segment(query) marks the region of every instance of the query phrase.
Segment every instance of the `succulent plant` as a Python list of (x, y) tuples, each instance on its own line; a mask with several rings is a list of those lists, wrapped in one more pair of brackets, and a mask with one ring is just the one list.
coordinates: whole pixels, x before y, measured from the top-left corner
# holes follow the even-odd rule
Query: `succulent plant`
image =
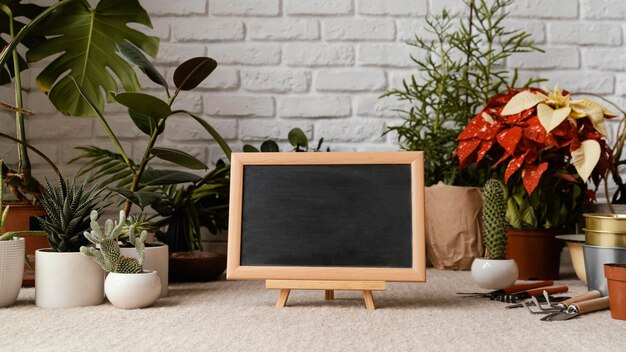
[(501, 182), (495, 179), (489, 179), (486, 183), (483, 189), (483, 198), (484, 202), (483, 213), (483, 225), (484, 241), (486, 249), (485, 257), (489, 259), (504, 259), (506, 254), (507, 232), (506, 206), (505, 199), (504, 190)]
[(99, 225), (97, 221), (99, 215), (97, 211), (92, 211), (90, 215), (91, 223), (91, 232), (85, 231), (84, 236), (92, 243), (100, 246), (100, 249), (84, 246), (79, 249), (83, 254), (91, 258), (103, 268), (106, 272), (123, 273), (141, 273), (143, 270), (144, 252), (145, 246), (144, 242), (147, 236), (147, 231), (142, 231), (139, 237), (135, 236), (135, 228), (132, 224), (128, 229), (129, 242), (133, 244), (138, 254), (137, 259), (120, 255), (120, 250), (118, 238), (122, 232), (126, 220), (125, 211), (120, 211), (119, 221), (115, 222), (109, 219), (105, 223), (104, 228)]
[(96, 208), (101, 190), (92, 189), (88, 191), (85, 188), (85, 184), (77, 184), (75, 178), (70, 185), (63, 179), (59, 179), (59, 186), (52, 186), (46, 178), (46, 186), (38, 200), (45, 209), (47, 216), (42, 218), (37, 218), (41, 227), (47, 234), (49, 243), (53, 250), (57, 252), (78, 252), (81, 246), (88, 244), (87, 239), (83, 236), (83, 232), (89, 228), (90, 221), (89, 216), (90, 212)]

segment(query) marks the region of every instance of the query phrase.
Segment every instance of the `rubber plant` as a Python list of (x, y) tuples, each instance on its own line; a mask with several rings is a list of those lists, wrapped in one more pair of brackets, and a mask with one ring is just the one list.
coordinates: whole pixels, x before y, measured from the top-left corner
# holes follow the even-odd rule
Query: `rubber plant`
[(607, 132), (604, 125), (604, 120), (617, 115), (596, 102), (586, 99), (573, 100), (567, 91), (560, 91), (557, 86), (551, 93), (535, 88), (520, 90), (511, 89), (507, 92), (492, 97), (480, 112), (474, 116), (462, 133), (458, 137), (458, 145), (456, 152), (460, 169), (472, 165), (487, 171), (504, 182), (506, 190), (507, 208), (506, 213), (509, 224), (516, 228), (567, 228), (575, 224), (582, 211), (582, 205), (595, 199), (595, 191), (587, 188), (587, 180), (591, 179), (597, 187), (613, 167), (613, 157), (605, 139)]
[[(62, 113), (75, 116), (93, 116), (94, 112), (75, 89), (72, 80), (76, 80), (92, 98), (99, 109), (104, 107), (105, 97), (103, 91), (117, 90), (119, 81), (127, 92), (139, 89), (139, 82), (133, 69), (120, 55), (116, 45), (123, 41), (130, 41), (154, 58), (158, 52), (159, 39), (145, 34), (127, 25), (133, 23), (152, 28), (152, 24), (147, 13), (136, 0), (100, 0), (93, 8), (87, 0), (62, 0), (45, 7), (24, 3), (20, 0), (1, 0), (0, 5), (0, 33), (11, 39), (8, 43), (0, 37), (0, 41), (4, 47), (0, 55), (0, 84), (13, 83), (15, 88), (15, 104), (1, 103), (0, 107), (15, 113), (16, 136), (19, 141), (27, 141), (23, 116), (33, 113), (24, 108), (22, 97), (22, 81), (20, 72), (28, 68), (27, 62), (50, 61), (36, 77), (36, 85), (47, 95), (54, 106)], [(5, 174), (4, 181), (17, 199), (35, 203), (37, 195), (41, 193), (41, 184), (33, 177), (27, 149), (22, 144), (18, 144), (18, 165)], [(25, 51), (25, 55), (20, 55), (21, 48)]]
[[(116, 150), (113, 152), (93, 146), (77, 148), (84, 152), (69, 163), (81, 160), (87, 161), (77, 175), (89, 175), (89, 180), (102, 184), (125, 199), (124, 213), (129, 213), (132, 206), (136, 205), (142, 209), (152, 206), (159, 210), (164, 209), (170, 195), (174, 198), (181, 197), (172, 194), (177, 192), (176, 185), (191, 185), (183, 192), (188, 199), (195, 201), (200, 199), (227, 183), (224, 179), (228, 173), (228, 169), (222, 166), (203, 177), (187, 171), (168, 169), (159, 169), (151, 167), (151, 162), (156, 159), (171, 162), (190, 170), (209, 170), (209, 166), (189, 153), (172, 148), (156, 146), (164, 132), (169, 118), (175, 115), (185, 115), (200, 124), (219, 145), (229, 160), (231, 149), (221, 135), (204, 119), (186, 110), (174, 108), (177, 98), (181, 92), (194, 89), (216, 69), (217, 61), (207, 57), (198, 57), (187, 60), (175, 69), (173, 77), (174, 92), (170, 92), (169, 84), (162, 75), (137, 47), (127, 42), (123, 42), (118, 45), (120, 51), (129, 62), (139, 67), (152, 81), (161, 86), (167, 99), (163, 100), (153, 95), (137, 92), (127, 92), (111, 93), (114, 100), (128, 109), (128, 115), (138, 129), (148, 137), (142, 157), (136, 160), (132, 159), (125, 151), (114, 131), (110, 128), (107, 119), (92, 100), (89, 93), (76, 81), (75, 86), (96, 114)], [(192, 213), (193, 224), (199, 224), (199, 213)], [(199, 231), (187, 235), (199, 238)], [(219, 187), (214, 182), (216, 177), (220, 179)], [(168, 222), (172, 214), (168, 216), (161, 224)], [(181, 202), (169, 202), (175, 205)]]
[(489, 177), (481, 169), (469, 168), (459, 169), (453, 154), (456, 147), (456, 138), (479, 109), (494, 95), (516, 86), (526, 87), (543, 80), (534, 78), (519, 84), (517, 69), (509, 70), (505, 64), (506, 59), (517, 52), (543, 51), (535, 46), (530, 34), (520, 30), (509, 29), (505, 24), (508, 17), (507, 9), (514, 0), (467, 0), (467, 17), (452, 15), (446, 8), (437, 16), (427, 15), (425, 28), (419, 30), (429, 33), (406, 42), (420, 51), (415, 56), (411, 56), (418, 72), (403, 80), (402, 87), (387, 92), (381, 97), (395, 97), (401, 102), (406, 102), (409, 107), (397, 110), (403, 120), (402, 124), (390, 127), (386, 133), (395, 132), (402, 149), (425, 151), (425, 182), (428, 187), (442, 181), (446, 184), (464, 186), (482, 186)]
[[(292, 147), (292, 151), (297, 152), (307, 152), (310, 150), (307, 135), (299, 128), (293, 128), (288, 133), (287, 138)], [(280, 152), (280, 146), (273, 140), (269, 139), (261, 143), (260, 148), (257, 148), (249, 144), (245, 144), (243, 147), (243, 152)], [(322, 151), (322, 146), (324, 141), (323, 137), (319, 139), (316, 147), (311, 149), (311, 151), (316, 152)], [(328, 147), (325, 151), (331, 151)]]

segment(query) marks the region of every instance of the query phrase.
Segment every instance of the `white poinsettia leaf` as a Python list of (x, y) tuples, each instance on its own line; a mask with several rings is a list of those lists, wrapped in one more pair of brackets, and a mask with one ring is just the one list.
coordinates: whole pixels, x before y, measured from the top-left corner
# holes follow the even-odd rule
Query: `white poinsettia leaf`
[(586, 99), (581, 99), (577, 100), (572, 102), (572, 103), (589, 107), (600, 109), (603, 113), (603, 114), (607, 116), (614, 117), (618, 116), (618, 115), (604, 106), (593, 101)]
[(549, 106), (545, 104), (539, 104), (537, 107), (537, 114), (541, 125), (545, 128), (546, 132), (549, 132), (560, 125), (569, 115), (572, 109), (568, 107), (557, 109), (553, 109)]
[(526, 90), (519, 93), (512, 97), (510, 101), (506, 104), (501, 113), (501, 115), (505, 116), (512, 115), (519, 113), (523, 111), (531, 108), (543, 101), (548, 97), (542, 94), (537, 94), (527, 90)]
[(584, 114), (588, 116), (596, 130), (604, 136), (606, 137), (608, 135), (606, 129), (604, 125), (604, 113), (600, 105), (594, 103), (593, 104), (588, 104), (589, 100), (579, 100), (571, 103), (570, 106), (574, 112)]
[(599, 143), (595, 140), (586, 140), (581, 143), (581, 147), (576, 150), (572, 152), (572, 161), (579, 175), (580, 175), (584, 182), (586, 182), (594, 169), (600, 158), (601, 152), (601, 148)]
[(495, 121), (491, 115), (485, 112), (482, 113), (483, 120), (491, 125), (494, 125), (495, 123)]

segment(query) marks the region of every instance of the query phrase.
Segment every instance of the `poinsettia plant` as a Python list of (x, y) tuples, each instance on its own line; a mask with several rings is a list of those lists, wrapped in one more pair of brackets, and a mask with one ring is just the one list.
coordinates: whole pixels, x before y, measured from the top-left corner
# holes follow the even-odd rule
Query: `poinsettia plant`
[(585, 99), (573, 100), (568, 91), (559, 91), (558, 86), (551, 93), (535, 88), (520, 90), (511, 89), (507, 92), (492, 97), (458, 137), (458, 145), (456, 151), (460, 168), (475, 165), (488, 168), (491, 172), (504, 180), (507, 187), (507, 218), (513, 227), (526, 227), (561, 228), (573, 224), (582, 211), (582, 205), (595, 199), (595, 192), (587, 188), (587, 180), (591, 179), (596, 187), (614, 166), (611, 151), (604, 138), (607, 134), (604, 121), (617, 115), (598, 103)]

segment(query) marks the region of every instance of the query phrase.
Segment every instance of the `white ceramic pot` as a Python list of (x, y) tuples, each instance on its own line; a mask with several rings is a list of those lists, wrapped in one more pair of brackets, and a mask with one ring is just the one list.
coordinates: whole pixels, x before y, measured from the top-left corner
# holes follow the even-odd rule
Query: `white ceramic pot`
[(12, 305), (16, 301), (19, 294), (22, 283), (24, 267), (25, 249), (25, 241), (23, 237), (6, 241), (0, 241), (0, 307), (4, 307)]
[(105, 283), (105, 290), (107, 298), (115, 307), (123, 309), (134, 309), (147, 307), (151, 305), (158, 299), (161, 292), (161, 281), (155, 271), (145, 271), (142, 273), (126, 274), (120, 273), (108, 273)]
[(472, 264), (471, 269), (471, 274), (473, 279), (481, 288), (494, 290), (508, 287), (514, 284), (518, 277), (518, 267), (516, 263), (513, 259), (494, 259), (476, 258)]
[[(156, 271), (161, 281), (161, 289), (160, 298), (168, 296), (169, 257), (169, 249), (167, 245), (163, 244), (150, 247), (147, 244), (145, 248), (143, 268), (145, 270)], [(137, 258), (137, 251), (132, 247), (120, 249), (121, 254), (128, 257)]]
[(36, 251), (35, 266), (35, 283), (36, 305), (43, 308), (64, 308), (89, 306), (101, 304), (104, 300), (104, 286), (105, 272), (95, 261), (79, 252), (54, 252), (50, 249), (41, 249)]

